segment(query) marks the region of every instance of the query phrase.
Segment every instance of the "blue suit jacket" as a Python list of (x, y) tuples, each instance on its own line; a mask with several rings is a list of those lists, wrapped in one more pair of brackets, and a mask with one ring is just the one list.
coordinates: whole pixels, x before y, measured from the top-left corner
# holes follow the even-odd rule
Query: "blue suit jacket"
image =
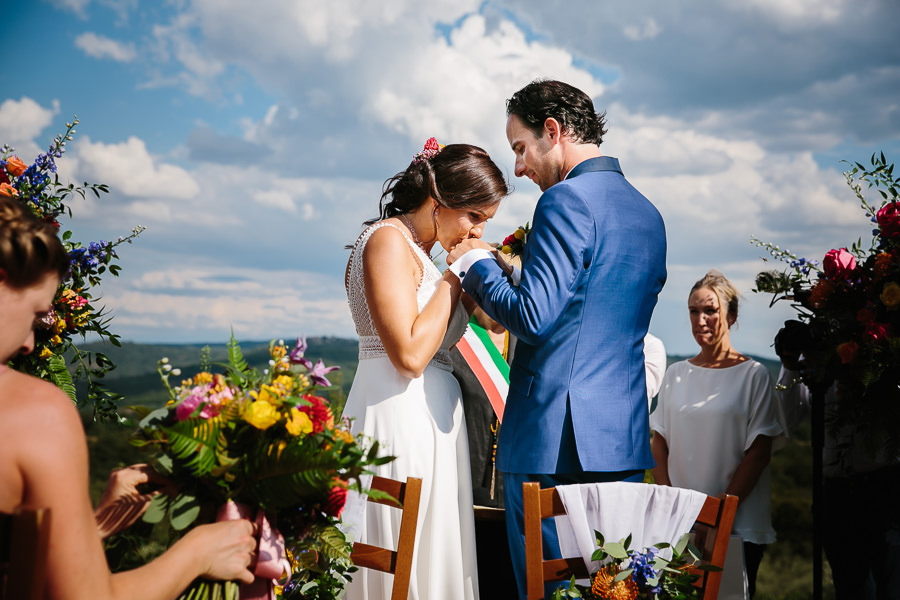
[(513, 286), (495, 261), (479, 260), (466, 272), (462, 287), (495, 319), (519, 339), (510, 372), (510, 387), (499, 440), (497, 464), (501, 471), (515, 473), (573, 473), (572, 464), (560, 457), (576, 455), (582, 470), (603, 472), (651, 468), (654, 464), (650, 450), (643, 347), (652, 312), (666, 278), (665, 258), (666, 246), (664, 223), (656, 208), (625, 179), (616, 158), (600, 157), (582, 162), (561, 182), (548, 189), (538, 201), (524, 253), (520, 286)]

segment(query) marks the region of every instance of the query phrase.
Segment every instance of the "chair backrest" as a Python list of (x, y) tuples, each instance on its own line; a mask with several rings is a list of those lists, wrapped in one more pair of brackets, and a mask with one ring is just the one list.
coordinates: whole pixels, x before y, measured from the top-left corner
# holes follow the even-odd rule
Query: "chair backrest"
[[(541, 489), (537, 482), (524, 482), (523, 487), (523, 502), (526, 566), (527, 599), (544, 598), (544, 582), (569, 580), (573, 575), (579, 579), (588, 577), (587, 567), (581, 557), (566, 557), (559, 559), (544, 560), (543, 555), (541, 520), (567, 514), (559, 493), (555, 488)], [(693, 529), (695, 533), (694, 544), (700, 552), (703, 563), (723, 568), (729, 539), (738, 502), (737, 496), (722, 495), (717, 497), (707, 496)], [(713, 600), (717, 598), (722, 575), (721, 571), (694, 570), (702, 577), (695, 584), (702, 590), (702, 600)]]
[(392, 497), (376, 499), (369, 496), (368, 501), (401, 509), (402, 513), (397, 550), (393, 550), (358, 542), (354, 543), (350, 558), (355, 565), (394, 574), (391, 600), (407, 600), (412, 567), (412, 563), (422, 484), (422, 478), (409, 477), (405, 482), (374, 476), (371, 488), (386, 493)]
[(44, 508), (17, 507), (13, 514), (0, 513), (0, 600), (39, 600), (43, 598), (50, 528), (50, 509)]

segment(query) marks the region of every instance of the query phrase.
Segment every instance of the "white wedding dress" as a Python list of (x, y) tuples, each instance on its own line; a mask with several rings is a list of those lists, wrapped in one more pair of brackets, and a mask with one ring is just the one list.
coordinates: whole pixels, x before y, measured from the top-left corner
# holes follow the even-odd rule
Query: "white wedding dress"
[[(467, 437), (460, 388), (452, 373), (449, 349), (463, 336), (468, 318), (461, 303), (455, 309), (440, 349), (421, 376), (411, 380), (397, 372), (387, 355), (374, 327), (365, 297), (362, 256), (367, 242), (374, 231), (391, 223), (380, 222), (367, 229), (356, 242), (351, 256), (347, 279), (347, 293), (359, 341), (359, 363), (343, 415), (354, 419), (353, 429), (381, 443), (381, 455), (393, 455), (396, 459), (375, 469), (378, 475), (403, 480), (410, 476), (423, 478), (423, 485), (416, 537), (409, 598), (416, 600), (473, 600), (478, 598), (474, 519)], [(356, 539), (370, 544), (397, 548), (401, 511), (371, 503), (362, 503), (365, 512), (356, 526)], [(386, 600), (390, 598), (393, 576), (369, 569), (361, 569), (352, 575), (345, 597), (351, 600)], [(422, 281), (417, 291), (417, 303), (420, 312), (433, 294), (442, 275), (430, 258), (398, 227), (423, 267)]]

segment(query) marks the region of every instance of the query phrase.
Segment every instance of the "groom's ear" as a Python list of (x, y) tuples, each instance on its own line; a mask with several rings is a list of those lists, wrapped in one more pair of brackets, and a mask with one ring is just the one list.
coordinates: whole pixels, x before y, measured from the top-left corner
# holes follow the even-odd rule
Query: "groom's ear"
[(549, 140), (553, 143), (558, 143), (560, 140), (563, 132), (559, 122), (555, 118), (549, 117), (544, 121), (544, 134), (548, 136)]

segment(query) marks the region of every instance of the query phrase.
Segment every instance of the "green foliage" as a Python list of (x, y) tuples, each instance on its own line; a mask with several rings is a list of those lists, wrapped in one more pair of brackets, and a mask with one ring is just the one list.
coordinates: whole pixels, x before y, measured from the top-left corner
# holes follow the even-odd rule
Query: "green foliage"
[[(35, 348), (31, 354), (15, 357), (10, 363), (12, 367), (58, 385), (79, 406), (90, 405), (96, 420), (119, 420), (117, 409), (121, 396), (108, 390), (101, 380), (116, 366), (106, 355), (86, 349), (75, 340), (92, 336), (117, 347), (121, 343), (118, 336), (109, 329), (111, 318), (102, 306), (95, 306), (94, 302), (99, 299), (96, 290), (105, 274), (119, 275), (120, 270), (116, 248), (125, 243), (131, 243), (145, 228), (141, 226), (134, 227), (128, 236), (119, 237), (115, 242), (104, 241), (84, 243), (74, 240), (73, 232), (65, 227), (60, 219), (71, 219), (72, 212), (69, 201), (78, 197), (83, 200), (89, 192), (97, 197), (110, 191), (105, 184), (64, 185), (58, 177), (55, 159), (62, 156), (67, 142), (72, 140), (79, 119), (75, 118), (72, 123), (66, 123), (66, 133), (57, 136), (47, 152), (38, 156), (32, 165), (27, 168), (6, 144), (0, 150), (0, 193), (18, 198), (41, 220), (54, 225), (60, 232), (60, 238), (69, 255), (71, 269), (59, 286), (50, 312), (37, 323), (34, 336)], [(85, 382), (84, 394), (79, 396), (75, 382)]]

